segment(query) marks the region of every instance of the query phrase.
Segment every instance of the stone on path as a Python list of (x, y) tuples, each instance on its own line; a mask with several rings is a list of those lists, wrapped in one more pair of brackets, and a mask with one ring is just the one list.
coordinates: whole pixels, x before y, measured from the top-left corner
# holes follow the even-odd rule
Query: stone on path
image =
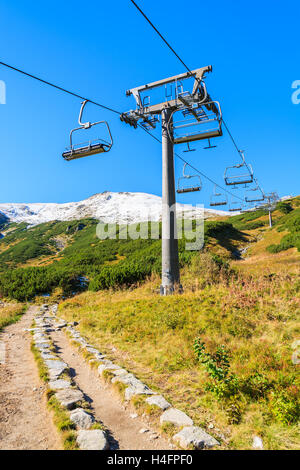
[(49, 342), (42, 342), (44, 343), (37, 342), (39, 343), (35, 343), (35, 347), (40, 350), (50, 349), (51, 345)]
[(77, 404), (78, 404), (84, 400), (84, 398), (83, 394), (80, 390), (76, 389), (64, 389), (66, 390), (61, 390), (56, 393), (55, 395), (57, 399), (63, 407), (66, 407), (67, 409), (71, 409)]
[(81, 450), (104, 450), (108, 449), (108, 442), (104, 432), (100, 430), (82, 430), (78, 432), (77, 438), (77, 442)]
[(56, 358), (56, 356), (55, 356), (49, 352), (47, 351), (42, 351), (41, 353), (40, 351), (41, 357), (45, 360), (57, 359)]
[(183, 448), (185, 449), (191, 446), (196, 449), (208, 449), (221, 444), (218, 441), (208, 434), (202, 429), (200, 427), (190, 426), (183, 428), (177, 435), (173, 436), (173, 440)]
[(98, 367), (98, 371), (99, 375), (102, 375), (105, 370), (110, 370), (121, 369), (120, 367), (116, 365), (109, 361), (106, 362), (108, 363), (102, 364)]
[(161, 416), (160, 418), (160, 422), (161, 424), (166, 423), (171, 423), (177, 426), (192, 426), (193, 422), (191, 418), (181, 411), (175, 408), (170, 408), (164, 412)]
[(129, 387), (125, 389), (125, 394), (124, 394), (126, 402), (127, 401), (129, 401), (133, 396), (138, 395), (152, 395), (154, 392), (147, 387), (147, 386), (143, 384), (140, 384), (136, 386), (129, 386)]
[(57, 329), (61, 329), (66, 327), (67, 325), (67, 323), (66, 322), (62, 322), (62, 323), (55, 324), (55, 328)]
[(46, 360), (45, 363), (49, 370), (50, 369), (54, 369), (56, 370), (62, 368), (62, 367), (66, 369), (68, 368), (67, 364), (65, 362), (58, 360)]
[(140, 429), (139, 433), (142, 434), (150, 432), (149, 431), (149, 429), (143, 428), (141, 429)]
[(50, 381), (49, 384), (49, 388), (52, 390), (61, 390), (66, 389), (71, 387), (71, 383), (69, 381), (61, 379), (57, 379), (59, 380)]
[(87, 345), (86, 349), (89, 353), (94, 354), (101, 354), (100, 351), (95, 348), (88, 346)]
[(129, 372), (124, 369), (114, 369), (110, 372), (116, 376), (127, 375), (128, 373)]
[(71, 421), (75, 424), (78, 429), (86, 430), (90, 429), (92, 425), (93, 425), (95, 420), (93, 416), (81, 408), (76, 408), (71, 412), (70, 417)]
[(51, 380), (55, 380), (63, 373), (68, 370), (68, 366), (64, 362), (57, 360), (46, 360), (45, 363), (48, 368), (49, 372), (49, 375)]
[(112, 379), (112, 383), (119, 382), (132, 387), (145, 386), (143, 383), (132, 374), (131, 373), (127, 373), (129, 374), (119, 376)]
[(166, 410), (171, 407), (171, 405), (170, 403), (166, 401), (164, 397), (160, 395), (155, 395), (146, 399), (146, 403), (150, 404), (148, 405), (153, 405), (163, 410)]

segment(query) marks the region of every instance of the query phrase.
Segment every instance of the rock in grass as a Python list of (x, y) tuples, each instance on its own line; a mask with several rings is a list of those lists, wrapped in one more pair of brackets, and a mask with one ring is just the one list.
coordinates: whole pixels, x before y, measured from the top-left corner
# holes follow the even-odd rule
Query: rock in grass
[(160, 422), (161, 424), (165, 423), (169, 423), (173, 424), (177, 426), (193, 426), (193, 422), (191, 418), (181, 411), (175, 408), (170, 408), (164, 412), (161, 416), (160, 418)]
[(57, 379), (59, 380), (50, 381), (49, 384), (49, 388), (52, 390), (61, 390), (66, 389), (71, 387), (71, 383), (69, 381), (61, 379)]
[(180, 445), (184, 449), (192, 447), (196, 449), (206, 449), (213, 448), (213, 447), (221, 444), (218, 441), (208, 434), (202, 429), (200, 427), (190, 426), (184, 428), (177, 434), (173, 437), (174, 442)]
[(104, 432), (100, 430), (82, 430), (78, 432), (77, 438), (77, 442), (81, 450), (107, 450), (109, 446), (108, 447), (108, 442), (106, 436)]
[(101, 353), (97, 354), (94, 354), (94, 356), (97, 361), (101, 361), (105, 360), (106, 355), (100, 354)]
[(134, 386), (130, 386), (125, 389), (125, 392), (124, 396), (126, 401), (129, 401), (133, 396), (138, 395), (152, 395), (154, 392), (145, 385), (143, 384), (135, 387)]
[(146, 403), (150, 404), (148, 405), (153, 405), (163, 410), (166, 410), (171, 407), (171, 405), (170, 403), (166, 401), (164, 397), (160, 395), (155, 395), (146, 399)]
[(73, 338), (80, 339), (82, 339), (80, 334), (77, 332), (73, 332), (75, 331), (70, 330)]
[(87, 345), (86, 349), (89, 353), (94, 354), (101, 354), (100, 351), (95, 348), (88, 346)]
[(144, 384), (132, 374), (131, 373), (127, 373), (129, 374), (118, 376), (112, 379), (112, 383), (119, 382), (132, 387), (144, 386)]
[(71, 421), (76, 425), (77, 429), (87, 430), (91, 428), (91, 427), (94, 423), (95, 420), (93, 416), (81, 408), (76, 408), (71, 412), (70, 417)]
[(98, 367), (98, 371), (99, 375), (102, 375), (105, 370), (110, 370), (121, 369), (120, 367), (116, 365), (109, 361), (107, 361), (107, 363), (102, 364)]
[(253, 441), (252, 447), (255, 449), (259, 450), (263, 450), (264, 448), (262, 439), (258, 436), (254, 436)]
[(75, 405), (81, 403), (84, 399), (83, 393), (80, 390), (76, 389), (64, 389), (66, 390), (61, 390), (56, 393), (55, 396), (62, 406), (68, 409), (72, 409)]
[(67, 327), (67, 323), (65, 322), (61, 322), (63, 323), (59, 323), (55, 325), (55, 328), (59, 330), (64, 328)]
[(124, 369), (113, 369), (112, 371), (112, 375), (113, 374), (116, 376), (127, 375), (128, 373), (129, 372)]

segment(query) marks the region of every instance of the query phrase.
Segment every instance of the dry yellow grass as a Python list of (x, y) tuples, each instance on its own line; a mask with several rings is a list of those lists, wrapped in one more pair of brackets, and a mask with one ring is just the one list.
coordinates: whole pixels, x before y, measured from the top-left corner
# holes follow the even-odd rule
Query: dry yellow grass
[(6, 303), (2, 305), (0, 305), (0, 331), (5, 327), (12, 323), (16, 322), (24, 312), (25, 310), (25, 305), (21, 303)]

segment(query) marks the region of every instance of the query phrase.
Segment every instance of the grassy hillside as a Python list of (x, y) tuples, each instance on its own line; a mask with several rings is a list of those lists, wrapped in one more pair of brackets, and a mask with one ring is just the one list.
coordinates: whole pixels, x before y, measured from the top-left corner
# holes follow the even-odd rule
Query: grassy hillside
[[(84, 219), (79, 221), (65, 222), (49, 222), (27, 229), (26, 224), (14, 224), (6, 226), (3, 232), (5, 237), (0, 240), (0, 295), (22, 301), (32, 299), (36, 296), (56, 293), (66, 296), (87, 289), (94, 291), (132, 285), (143, 281), (151, 275), (160, 273), (161, 241), (148, 239), (126, 240), (121, 239), (109, 240), (100, 240), (96, 234), (97, 221), (93, 219)], [(205, 248), (224, 260), (239, 258), (242, 248), (249, 248), (250, 243), (254, 247), (263, 245), (263, 255), (267, 261), (268, 269), (279, 259), (279, 265), (288, 263), (285, 258), (291, 258), (291, 250), (294, 256), (293, 263), (297, 264), (299, 256), (294, 254), (300, 251), (299, 233), (300, 221), (300, 197), (280, 204), (273, 215), (275, 227), (270, 231), (268, 227), (268, 215), (262, 210), (242, 214), (222, 220), (205, 222)], [(181, 267), (188, 266), (196, 252), (185, 251), (185, 240), (179, 240), (179, 246)], [(124, 227), (118, 227), (117, 237), (124, 232)], [(267, 245), (261, 242), (262, 238), (269, 241)], [(275, 256), (284, 251), (284, 256)], [(138, 228), (145, 229), (145, 223)]]
[(177, 407), (189, 413), (197, 424), (202, 426), (218, 438), (222, 437), (223, 448), (245, 449), (251, 448), (253, 435), (261, 435), (266, 449), (291, 449), (299, 447), (299, 437), (297, 424), (300, 415), (299, 388), (296, 366), (292, 361), (293, 343), (299, 336), (300, 290), (300, 271), (293, 276), (277, 275), (246, 276), (232, 271), (228, 265), (220, 265), (207, 253), (193, 259), (189, 268), (184, 269), (182, 281), (186, 288), (183, 295), (163, 298), (156, 295), (160, 280), (156, 277), (138, 289), (95, 293), (87, 292), (61, 303), (59, 310), (62, 316), (70, 321), (80, 321), (80, 332), (109, 357), (140, 377), (151, 387), (162, 392)]
[[(58, 289), (64, 296), (88, 288), (93, 291), (103, 289), (114, 288), (143, 281), (153, 273), (160, 273), (161, 244), (160, 240), (141, 239), (133, 240), (116, 239), (100, 240), (96, 234), (97, 221), (90, 218), (78, 221), (70, 222), (51, 222), (27, 229), (24, 224), (7, 228), (4, 238), (0, 240), (0, 295), (22, 301), (32, 299), (35, 295), (51, 294)], [(239, 243), (246, 242), (247, 238), (237, 229), (228, 222), (208, 221), (205, 225), (205, 238), (207, 243), (218, 246), (222, 251), (222, 255), (230, 257)], [(182, 267), (189, 263), (195, 253), (185, 250), (185, 240), (179, 240), (180, 262)], [(121, 234), (125, 227), (119, 227), (118, 230)]]

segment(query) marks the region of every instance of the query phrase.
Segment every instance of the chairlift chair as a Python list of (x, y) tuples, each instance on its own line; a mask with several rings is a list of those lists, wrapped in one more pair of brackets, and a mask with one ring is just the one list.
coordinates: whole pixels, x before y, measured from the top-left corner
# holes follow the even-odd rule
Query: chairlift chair
[[(224, 181), (227, 186), (233, 186), (234, 188), (238, 185), (244, 185), (245, 188), (254, 181), (254, 176), (252, 166), (246, 163), (243, 152), (240, 152), (242, 156), (242, 163), (227, 167), (224, 173)], [(236, 174), (233, 172), (237, 169), (242, 169), (240, 174)]]
[(215, 184), (213, 195), (212, 193), (212, 195), (210, 199), (210, 205), (211, 207), (224, 206), (228, 204), (228, 199), (226, 195), (221, 193), (217, 192), (217, 188)]
[[(192, 142), (200, 140), (213, 139), (211, 138), (222, 136), (222, 116), (220, 104), (216, 101), (208, 101), (200, 105), (199, 104), (193, 105), (183, 98), (183, 94), (179, 94), (178, 98), (183, 100), (185, 106), (184, 110), (176, 111), (172, 114), (168, 127), (170, 135), (174, 144), (179, 144)], [(179, 120), (173, 120), (173, 115), (179, 112), (183, 113), (183, 119)]]
[[(185, 170), (187, 163), (185, 163), (183, 169), (183, 176), (178, 180), (178, 184), (177, 193), (180, 194), (189, 193), (194, 192), (201, 191), (202, 187), (202, 183), (201, 179), (199, 175), (189, 175), (185, 173)], [(185, 187), (185, 181), (189, 181), (189, 185)], [(193, 184), (190, 184), (191, 180), (193, 181)]]
[(243, 208), (243, 205), (238, 202), (240, 201), (233, 201), (233, 199), (230, 203), (229, 208), (229, 212), (241, 212)]
[[(105, 121), (99, 121), (94, 123), (88, 122), (82, 123), (82, 117), (83, 111), (85, 107), (89, 100), (85, 100), (82, 104), (81, 107), (78, 120), (80, 127), (71, 130), (70, 135), (70, 146), (62, 155), (64, 159), (68, 161), (102, 153), (110, 151), (113, 144), (113, 141), (110, 129), (108, 123)], [(86, 130), (101, 124), (105, 125), (107, 129), (109, 137), (109, 141), (100, 138), (77, 144), (73, 144), (73, 133), (80, 130)]]
[(249, 197), (245, 196), (245, 202), (248, 203), (264, 202), (266, 198), (265, 199), (265, 195), (258, 185), (257, 183), (256, 186), (253, 188), (248, 189), (247, 192), (256, 192), (258, 191), (262, 194), (257, 196)]

